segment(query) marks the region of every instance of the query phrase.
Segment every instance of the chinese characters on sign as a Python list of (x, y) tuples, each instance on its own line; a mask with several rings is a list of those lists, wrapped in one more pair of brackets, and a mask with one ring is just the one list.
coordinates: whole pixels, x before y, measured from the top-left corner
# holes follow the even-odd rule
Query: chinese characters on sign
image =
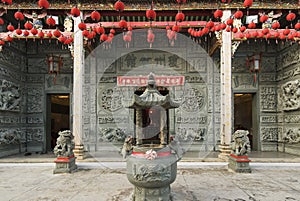
[[(117, 79), (117, 85), (120, 86), (147, 86), (148, 76), (118, 76)], [(158, 86), (179, 86), (184, 85), (185, 81), (185, 77), (183, 76), (156, 76), (155, 78), (157, 87)]]

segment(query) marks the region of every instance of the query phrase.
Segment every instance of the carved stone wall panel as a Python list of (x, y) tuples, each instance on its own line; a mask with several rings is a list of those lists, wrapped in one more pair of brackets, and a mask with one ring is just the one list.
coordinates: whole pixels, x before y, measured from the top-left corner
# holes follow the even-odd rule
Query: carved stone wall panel
[(44, 134), (44, 127), (39, 127), (33, 128), (35, 127), (31, 127), (26, 129), (27, 131), (27, 142), (43, 142), (44, 140), (45, 135)]
[(300, 114), (297, 114), (293, 115), (284, 115), (284, 123), (289, 123), (300, 124)]
[(283, 69), (290, 66), (291, 65), (296, 64), (300, 62), (300, 50), (298, 44), (296, 44), (291, 47), (287, 49), (279, 55), (278, 59), (279, 69)]
[(44, 92), (42, 87), (36, 86), (28, 86), (27, 91), (27, 112), (30, 113), (39, 113), (43, 112), (44, 104), (43, 105), (44, 97)]
[(27, 58), (25, 56), (21, 55), (16, 52), (12, 50), (13, 51), (1, 51), (0, 54), (0, 63), (10, 64), (10, 68), (21, 71), (25, 71), (26, 64)]
[(184, 94), (184, 99), (182, 104), (180, 108), (187, 112), (202, 112), (207, 111), (207, 90), (204, 86), (200, 87), (194, 85), (190, 88), (185, 89)]
[(42, 125), (44, 122), (43, 114), (39, 114), (31, 115), (31, 114), (27, 116), (27, 124), (33, 125), (31, 124), (37, 124)]
[(20, 111), (21, 94), (20, 87), (19, 85), (15, 83), (4, 79), (0, 79), (0, 110), (5, 111)]
[(220, 78), (221, 80), (220, 74), (221, 73), (214, 73), (214, 83), (221, 83)]
[(274, 126), (261, 126), (260, 129), (261, 141), (266, 142), (277, 142), (279, 138), (279, 136), (282, 136), (282, 129), (283, 131), (282, 127)]
[(278, 121), (278, 119), (276, 115), (261, 115), (260, 117), (260, 121), (262, 124), (277, 123)]
[(272, 56), (273, 57), (262, 56), (261, 61), (261, 70), (260, 68), (261, 74), (262, 74), (266, 72), (276, 72), (276, 57)]
[(18, 81), (22, 81), (24, 79), (25, 81), (25, 78), (22, 77), (26, 77), (21, 73), (17, 72), (7, 69), (9, 68), (3, 67), (0, 66), (0, 76), (6, 78), (4, 79), (8, 79)]
[(260, 103), (261, 111), (264, 112), (276, 112), (277, 110), (277, 88), (273, 86), (260, 86), (260, 92), (259, 90), (260, 96)]
[(249, 74), (249, 73), (247, 74), (233, 74), (232, 79), (232, 87), (236, 90), (244, 89), (249, 90), (253, 89), (254, 90), (258, 89), (257, 88), (257, 82), (255, 82), (254, 74)]
[(300, 107), (300, 79), (297, 80), (291, 81), (290, 81), (286, 83), (281, 86), (281, 90), (282, 94), (280, 94), (279, 99), (280, 97), (280, 102), (282, 105), (282, 107), (283, 111), (287, 111), (298, 110)]
[(247, 72), (248, 74), (249, 70), (249, 69), (246, 64), (247, 64), (246, 61), (246, 57), (234, 57), (232, 60), (232, 73), (245, 73)]
[[(24, 137), (24, 133), (22, 133), (21, 129), (17, 128), (2, 128), (4, 127), (0, 128), (0, 145), (17, 144), (21, 143), (19, 142), (24, 142), (24, 140), (22, 140)], [(25, 133), (26, 135), (26, 132)]]
[(274, 73), (260, 73), (259, 76), (259, 81), (262, 82), (274, 82), (272, 83), (276, 82), (276, 74)]
[(197, 73), (193, 73), (195, 74), (189, 74), (185, 75), (185, 79), (186, 83), (206, 83), (207, 81), (207, 75), (203, 74), (201, 75)]
[(290, 127), (286, 127), (284, 131), (283, 136), (281, 139), (290, 144), (300, 143), (300, 128), (297, 126), (293, 127), (289, 126)]
[(88, 85), (84, 85), (83, 88), (83, 100), (82, 105), (83, 111), (84, 113), (89, 114), (90, 112), (90, 104), (91, 106), (90, 98), (92, 95), (90, 91), (90, 87)]
[(19, 116), (2, 116), (1, 114), (0, 119), (0, 124), (9, 125), (13, 124), (17, 124), (21, 123), (21, 117)]
[(207, 55), (198, 55), (198, 57), (194, 58), (187, 58), (187, 71), (188, 73), (201, 72), (206, 72), (207, 70)]
[(45, 58), (30, 58), (29, 56), (28, 61), (28, 73), (43, 73), (43, 74), (48, 72), (48, 68), (47, 59)]
[(300, 74), (300, 66), (294, 66), (293, 68), (283, 71), (278, 72), (277, 76), (277, 80), (279, 81), (288, 80), (295, 79), (293, 78), (297, 76), (297, 78)]
[(55, 76), (56, 75), (46, 74), (45, 75), (45, 90), (65, 91), (71, 91), (73, 86), (72, 82), (72, 74), (59, 74)]
[(29, 83), (43, 83), (45, 82), (45, 78), (43, 74), (27, 74), (26, 77), (26, 82)]

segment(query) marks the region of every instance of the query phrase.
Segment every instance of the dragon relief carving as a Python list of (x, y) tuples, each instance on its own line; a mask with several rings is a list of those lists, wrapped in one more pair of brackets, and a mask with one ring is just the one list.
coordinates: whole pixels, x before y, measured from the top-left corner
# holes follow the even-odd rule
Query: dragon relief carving
[(290, 144), (299, 143), (300, 141), (300, 128), (290, 128), (286, 133), (283, 139), (288, 143)]
[(127, 137), (125, 131), (123, 129), (119, 128), (100, 128), (100, 132), (99, 133), (100, 137), (100, 141), (118, 142), (124, 142), (125, 138)]
[(187, 89), (187, 92), (186, 90), (184, 100), (182, 106), (182, 107), (185, 111), (190, 112), (196, 112), (198, 111), (204, 106), (205, 102), (205, 97), (204, 92), (201, 91), (201, 90), (194, 88), (189, 88), (191, 89)]
[(20, 109), (20, 102), (21, 98), (20, 95), (20, 88), (15, 84), (9, 81), (5, 80), (0, 80), (0, 110), (9, 111), (19, 111)]
[(287, 111), (296, 110), (300, 108), (300, 80), (296, 80), (288, 82), (286, 84), (282, 85), (282, 95), (281, 99), (282, 106), (284, 111)]

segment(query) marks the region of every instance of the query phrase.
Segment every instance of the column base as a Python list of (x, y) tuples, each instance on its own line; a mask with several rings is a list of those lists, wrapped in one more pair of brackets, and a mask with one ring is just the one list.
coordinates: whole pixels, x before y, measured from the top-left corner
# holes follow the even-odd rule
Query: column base
[(223, 145), (219, 145), (219, 149), (221, 153), (218, 155), (218, 158), (222, 159), (226, 161), (228, 161), (228, 156), (231, 154), (232, 150), (231, 146), (227, 144), (221, 144)]
[(228, 169), (231, 171), (239, 173), (251, 173), (251, 169), (249, 165), (249, 162), (251, 162), (251, 160), (249, 160), (248, 156), (244, 155), (242, 156), (238, 156), (234, 154), (230, 154), (229, 157)]
[(83, 160), (85, 158), (84, 153), (84, 146), (82, 145), (75, 145), (75, 148), (73, 150), (75, 157), (79, 160)]

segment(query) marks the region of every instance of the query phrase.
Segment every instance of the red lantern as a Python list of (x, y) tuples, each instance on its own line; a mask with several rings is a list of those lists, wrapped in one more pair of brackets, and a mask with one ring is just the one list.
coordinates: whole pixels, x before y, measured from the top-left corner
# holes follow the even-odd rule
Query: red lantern
[(48, 39), (49, 38), (53, 38), (51, 37), (53, 36), (51, 31), (50, 30), (47, 34)]
[(226, 23), (226, 24), (230, 26), (233, 25), (233, 18), (231, 18), (227, 20)]
[(285, 40), (286, 39), (286, 35), (282, 34), (281, 33), (279, 37), (281, 40)]
[(100, 13), (97, 11), (93, 11), (91, 14), (91, 19), (95, 21), (99, 21), (101, 17)]
[(202, 29), (203, 36), (204, 35), (209, 33), (209, 29), (206, 27)]
[(22, 21), (24, 20), (24, 16), (22, 12), (18, 11), (16, 12), (15, 12), (14, 16), (16, 20), (21, 21)]
[(64, 43), (66, 40), (66, 38), (62, 35), (57, 39), (62, 43)]
[(84, 22), (80, 22), (78, 25), (78, 28), (83, 31), (84, 30), (86, 29), (86, 24)]
[(128, 31), (132, 31), (133, 29), (130, 25), (128, 28)]
[(24, 28), (28, 30), (32, 29), (33, 26), (31, 22), (27, 21), (24, 25)]
[(7, 40), (5, 41), (12, 42), (13, 40), (13, 39), (9, 34), (5, 39)]
[(175, 25), (172, 27), (172, 31), (179, 32), (180, 31), (180, 27), (178, 25)]
[(16, 29), (16, 31), (15, 31), (17, 35), (21, 35), (22, 34), (22, 30), (20, 29)]
[(184, 13), (180, 12), (178, 12), (175, 17), (175, 20), (179, 22), (180, 22), (184, 21), (185, 17)]
[(237, 19), (241, 19), (243, 16), (243, 12), (239, 10), (235, 12), (234, 17)]
[(263, 23), (267, 21), (268, 20), (268, 16), (266, 15), (262, 15), (260, 18), (260, 22)]
[(278, 38), (280, 35), (281, 34), (280, 33), (278, 31), (274, 32), (274, 36), (273, 34), (274, 38)]
[(256, 38), (258, 36), (258, 32), (256, 31), (251, 34), (253, 38)]
[(37, 29), (33, 28), (30, 30), (31, 34), (35, 36), (38, 32)]
[(5, 44), (5, 40), (4, 42), (1, 38), (0, 41), (0, 46), (3, 46)]
[(232, 27), (232, 32), (235, 33), (237, 33), (238, 29), (239, 28), (234, 27), (233, 29)]
[(0, 25), (3, 25), (4, 23), (3, 17), (2, 19), (0, 16)]
[(51, 28), (51, 26), (55, 26), (56, 22), (55, 21), (52, 17), (51, 15), (48, 19), (47, 17), (46, 24), (49, 25)]
[(288, 15), (286, 17), (287, 22), (288, 21), (292, 21), (296, 18), (296, 14), (290, 11)]
[(219, 19), (220, 17), (221, 19), (223, 15), (223, 11), (218, 9), (218, 11), (217, 9), (214, 13), (214, 18)]
[(119, 27), (123, 29), (126, 28), (127, 28), (127, 24), (126, 20), (122, 19), (121, 21), (120, 19), (119, 26)]
[(115, 29), (111, 28), (113, 29), (110, 29), (110, 33), (113, 34), (115, 34)]
[(72, 43), (73, 42), (73, 38), (71, 37), (69, 38), (67, 38), (64, 43), (65, 44), (67, 45)]
[(243, 33), (239, 32), (238, 34), (238, 38), (243, 39), (245, 37)]
[(226, 29), (226, 32), (231, 32), (231, 27), (229, 25)]
[(146, 17), (151, 21), (153, 21), (156, 17), (156, 12), (152, 9), (150, 9), (146, 11)]
[(108, 38), (109, 37), (105, 34), (101, 34), (100, 39), (101, 42), (106, 41)]
[(207, 22), (206, 27), (210, 29), (213, 27), (214, 27), (214, 22), (210, 20), (210, 21)]
[(245, 35), (245, 36), (247, 39), (251, 38), (251, 35), (248, 31)]
[(123, 2), (119, 0), (114, 4), (114, 6), (115, 10), (119, 12), (122, 12), (123, 11), (125, 7)]
[(297, 30), (299, 30), (300, 28), (300, 22), (299, 21), (295, 24), (294, 28)]
[(280, 28), (280, 23), (277, 21), (272, 24), (272, 29), (274, 29), (275, 30)]
[(43, 38), (44, 38), (44, 34), (42, 30), (40, 30), (38, 34), (38, 37)]
[(256, 28), (256, 24), (253, 22), (252, 22), (248, 24), (248, 28), (251, 29), (255, 29)]
[(247, 8), (251, 7), (253, 3), (253, 0), (245, 0), (243, 4), (244, 7)]
[(247, 29), (246, 28), (245, 26), (241, 26), (240, 29), (241, 32), (243, 32)]
[(12, 0), (1, 0), (2, 2), (2, 3), (10, 5), (12, 4)]
[(176, 0), (177, 2), (177, 3), (181, 4), (182, 3), (186, 3), (186, 0)]
[(286, 28), (287, 29), (283, 30), (283, 34), (286, 35), (288, 35), (290, 33), (290, 29)]
[(259, 38), (263, 38), (264, 37), (264, 33), (261, 31), (259, 31), (258, 34), (257, 38), (258, 37)]
[(57, 38), (61, 36), (61, 32), (57, 29), (54, 31), (53, 32), (53, 36), (55, 36)]
[(294, 40), (294, 38), (293, 34), (290, 34), (287, 36), (288, 40)]
[(220, 25), (222, 30), (224, 30), (226, 28), (226, 24), (225, 23), (221, 23), (221, 25)]
[(268, 28), (264, 28), (262, 31), (263, 34), (265, 35), (269, 33), (269, 29)]
[(38, 2), (38, 6), (41, 8), (48, 9), (50, 4), (49, 3), (47, 0), (39, 0)]
[(82, 31), (82, 35), (85, 37), (87, 37), (89, 35), (89, 31), (85, 29), (85, 30)]
[(70, 12), (73, 17), (77, 17), (80, 16), (80, 11), (77, 7), (73, 7)]
[(14, 26), (10, 24), (7, 26), (7, 30), (13, 32), (14, 30)]
[(30, 33), (29, 34), (28, 30), (24, 30), (23, 33), (23, 34), (26, 38)]
[(105, 31), (105, 29), (101, 26), (100, 26), (96, 28), (96, 32), (99, 34), (103, 34)]

